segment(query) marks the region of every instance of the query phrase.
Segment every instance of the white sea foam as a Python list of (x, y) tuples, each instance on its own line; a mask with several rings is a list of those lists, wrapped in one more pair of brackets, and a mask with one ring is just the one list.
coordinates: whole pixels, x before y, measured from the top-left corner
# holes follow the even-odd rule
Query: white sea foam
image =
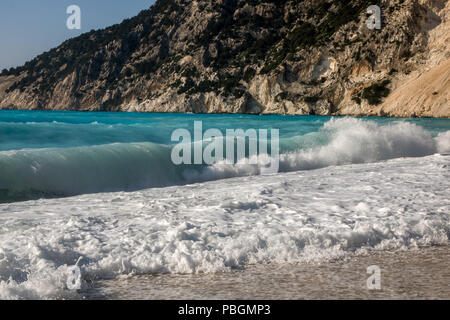
[[(442, 133), (435, 138), (428, 132), (421, 127), (407, 122), (398, 122), (383, 126), (371, 121), (365, 121), (354, 118), (342, 118), (331, 120), (324, 125), (320, 132), (315, 134), (315, 137), (328, 142), (318, 146), (310, 142), (311, 147), (291, 151), (280, 155), (280, 171), (285, 172), (316, 169), (331, 166), (350, 164), (367, 163), (403, 157), (421, 157), (438, 153), (450, 152), (450, 135), (450, 131)], [(271, 163), (262, 157), (259, 165), (253, 165), (247, 164), (247, 159), (243, 159), (233, 166), (222, 162), (206, 168), (201, 171), (188, 169), (183, 172), (185, 178), (189, 181), (206, 181), (241, 176), (256, 175), (261, 173), (262, 163)], [(290, 139), (295, 141), (306, 137), (295, 137)]]
[(74, 298), (78, 294), (67, 289), (68, 266), (74, 265), (81, 256), (80, 264), (84, 280), (115, 277), (133, 274), (186, 273), (228, 271), (256, 263), (278, 263), (337, 259), (368, 250), (396, 249), (448, 243), (450, 235), (450, 201), (448, 191), (450, 187), (450, 156), (434, 155), (426, 157), (397, 159), (377, 163), (359, 164), (280, 174), (271, 176), (245, 177), (184, 186), (178, 186), (125, 193), (110, 193), (86, 195), (69, 198), (0, 204), (0, 298)]
[(331, 120), (325, 124), (322, 130), (331, 137), (330, 142), (324, 146), (310, 149), (287, 155), (283, 159), (285, 170), (297, 170), (312, 169), (334, 165), (338, 165), (354, 163), (365, 163), (403, 157), (420, 157), (433, 154), (437, 152), (436, 142), (429, 133), (419, 126), (405, 122), (399, 122), (389, 125), (381, 126), (373, 122), (352, 118)]
[(445, 132), (438, 134), (439, 135), (435, 138), (437, 146), (437, 149), (439, 153), (450, 153), (450, 131), (446, 131), (448, 132)]

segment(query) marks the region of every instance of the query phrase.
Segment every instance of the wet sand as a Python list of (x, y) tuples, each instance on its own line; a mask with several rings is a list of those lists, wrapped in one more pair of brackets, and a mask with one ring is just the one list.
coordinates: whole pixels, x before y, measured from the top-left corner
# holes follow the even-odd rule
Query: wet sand
[[(293, 300), (302, 299), (450, 299), (450, 246), (443, 246), (404, 251), (380, 252), (354, 257), (341, 261), (316, 264), (289, 264), (253, 265), (241, 270), (228, 273), (185, 275), (170, 275), (140, 276), (96, 282), (94, 286), (84, 293), (86, 299), (176, 299), (235, 299), (239, 300), (256, 299)], [(367, 272), (367, 266), (376, 265), (381, 268), (381, 290), (371, 290), (367, 289), (367, 279), (371, 276)]]

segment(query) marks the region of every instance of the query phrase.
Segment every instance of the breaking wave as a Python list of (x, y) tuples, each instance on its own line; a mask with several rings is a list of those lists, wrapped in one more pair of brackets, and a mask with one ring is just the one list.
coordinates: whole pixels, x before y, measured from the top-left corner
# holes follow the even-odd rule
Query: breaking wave
[[(237, 164), (231, 165), (220, 163), (209, 166), (174, 165), (171, 160), (171, 146), (162, 144), (148, 143), (118, 143), (96, 146), (65, 148), (31, 149), (0, 152), (0, 202), (6, 202), (46, 197), (54, 197), (69, 196), (90, 193), (121, 191), (133, 191), (147, 188), (186, 184), (204, 181), (260, 174), (263, 166), (247, 164), (247, 159), (241, 159)], [(330, 119), (319, 131), (300, 136), (281, 139), (279, 164), (280, 172), (316, 169), (331, 166), (350, 164), (367, 163), (403, 157), (421, 157), (438, 153), (450, 152), (450, 130), (434, 137), (420, 126), (406, 122), (398, 122), (386, 125), (380, 125), (375, 122), (352, 118)]]

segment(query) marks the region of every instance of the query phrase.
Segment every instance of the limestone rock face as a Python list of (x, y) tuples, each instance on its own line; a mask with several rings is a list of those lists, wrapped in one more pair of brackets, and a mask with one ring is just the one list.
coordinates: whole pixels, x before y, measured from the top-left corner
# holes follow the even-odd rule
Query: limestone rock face
[[(257, 1), (231, 0), (209, 1), (158, 0), (155, 5), (133, 18), (106, 29), (87, 33), (41, 55), (21, 67), (3, 71), (0, 76), (0, 109), (30, 109), (167, 112), (321, 115), (364, 115), (450, 117), (450, 5), (448, 0), (388, 0), (374, 1), (358, 0), (349, 2), (325, 0), (309, 0)], [(369, 30), (366, 24), (368, 7), (376, 2), (382, 9), (382, 30)]]
[(400, 85), (386, 100), (381, 107), (377, 108), (375, 112), (388, 114), (399, 117), (408, 116), (443, 117), (449, 117), (450, 113), (450, 59), (421, 74), (416, 78), (409, 78)]

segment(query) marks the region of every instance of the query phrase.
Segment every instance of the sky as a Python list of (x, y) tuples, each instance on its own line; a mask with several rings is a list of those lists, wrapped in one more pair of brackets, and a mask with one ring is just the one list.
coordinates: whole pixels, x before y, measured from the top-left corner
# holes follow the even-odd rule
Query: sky
[[(52, 48), (56, 47), (64, 41), (70, 38), (75, 37), (92, 29), (100, 29), (120, 22), (127, 18), (137, 15), (141, 10), (148, 9), (156, 0), (35, 0), (0, 0), (0, 70), (21, 65), (38, 55)], [(70, 15), (65, 12), (70, 5), (78, 5), (81, 10), (81, 30), (68, 30), (66, 22)]]

